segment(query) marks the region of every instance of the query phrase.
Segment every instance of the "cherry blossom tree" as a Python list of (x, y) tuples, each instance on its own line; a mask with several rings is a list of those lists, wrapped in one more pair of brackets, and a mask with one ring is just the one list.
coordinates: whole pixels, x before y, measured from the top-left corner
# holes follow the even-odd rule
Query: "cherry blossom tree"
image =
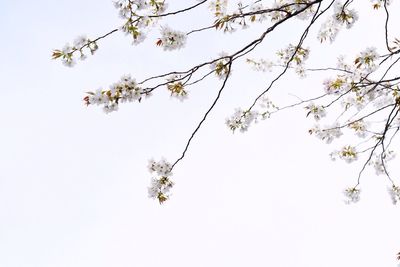
[[(222, 52), (211, 60), (205, 60), (187, 69), (180, 70), (180, 66), (169, 72), (146, 77), (123, 76), (113, 84), (88, 92), (83, 99), (86, 106), (100, 106), (105, 113), (116, 112), (121, 104), (140, 103), (160, 90), (168, 90), (171, 96), (182, 101), (188, 98), (191, 87), (214, 77), (221, 81), (215, 97), (188, 138), (180, 155), (173, 161), (150, 159), (148, 168), (153, 177), (148, 189), (149, 197), (158, 200), (160, 205), (169, 199), (171, 190), (174, 185), (172, 178), (173, 171), (184, 158), (194, 138), (218, 102), (223, 99), (222, 95), (231, 77), (239, 64), (248, 64), (254, 71), (265, 72), (274, 70), (276, 74), (251, 102), (233, 111), (226, 121), (227, 129), (232, 132), (246, 132), (255, 123), (267, 119), (281, 111), (299, 106), (304, 107), (304, 115), (312, 120), (315, 125), (307, 131), (325, 143), (339, 142), (346, 136), (346, 142), (339, 145), (330, 155), (332, 160), (342, 160), (348, 163), (363, 161), (362, 167), (355, 176), (354, 183), (344, 190), (346, 204), (360, 201), (361, 181), (365, 169), (370, 167), (374, 169), (377, 175), (384, 175), (389, 182), (388, 191), (394, 205), (400, 200), (400, 187), (389, 171), (389, 163), (395, 157), (394, 142), (400, 128), (400, 102), (399, 87), (400, 79), (398, 65), (400, 58), (400, 40), (390, 35), (389, 26), (392, 3), (388, 0), (363, 1), (365, 6), (376, 11), (376, 16), (383, 16), (385, 22), (381, 26), (385, 38), (377, 38), (374, 42), (384, 44), (385, 49), (381, 51), (374, 47), (363, 47), (355, 42), (348, 41), (359, 49), (359, 53), (349, 59), (337, 54), (337, 65), (311, 67), (307, 65), (307, 60), (312, 49), (305, 44), (309, 38), (317, 38), (320, 43), (332, 43), (340, 32), (351, 28), (358, 21), (358, 13), (352, 0), (343, 1), (333, 0), (293, 0), (255, 1), (199, 0), (185, 1), (185, 7), (178, 9), (169, 8), (167, 0), (115, 0), (114, 5), (123, 21), (120, 26), (96, 38), (78, 37), (73, 43), (53, 51), (52, 57), (69, 67), (97, 51), (102, 40), (118, 33), (126, 34), (134, 45), (138, 45), (154, 32), (159, 31), (159, 37), (151, 43), (167, 52), (184, 48), (191, 36), (203, 32), (216, 31), (233, 34), (257, 24), (263, 26), (263, 32), (250, 42), (238, 41), (240, 48), (235, 51)], [(291, 70), (304, 79), (311, 72), (327, 73), (325, 81), (317, 86), (313, 97), (281, 106), (270, 99), (269, 94), (276, 86), (276, 82), (281, 79)], [(255, 58), (251, 55), (282, 26), (292, 20), (301, 20), (305, 27), (299, 30), (297, 40), (290, 44), (283, 44), (274, 58)], [(179, 17), (188, 14), (206, 14), (212, 18), (207, 26), (193, 27), (190, 31), (175, 30), (163, 23), (166, 17)], [(317, 34), (309, 34), (316, 30)]]

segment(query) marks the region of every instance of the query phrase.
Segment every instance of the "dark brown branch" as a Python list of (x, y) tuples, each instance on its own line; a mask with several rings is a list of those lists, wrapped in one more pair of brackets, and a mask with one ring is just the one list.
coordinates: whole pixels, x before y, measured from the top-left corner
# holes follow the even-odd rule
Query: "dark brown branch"
[(230, 58), (230, 60), (228, 64), (228, 71), (221, 87), (219, 90), (217, 95), (209, 109), (208, 109), (199, 123), (193, 132), (188, 140), (184, 149), (181, 156), (174, 162), (171, 168), (171, 170), (174, 168), (177, 163), (183, 159), (189, 147), (191, 142), (195, 135), (197, 133), (201, 126), (204, 122), (209, 114), (215, 106), (218, 101), (220, 98), (222, 92), (225, 87), (227, 82), (230, 75), (232, 64), (232, 58)]

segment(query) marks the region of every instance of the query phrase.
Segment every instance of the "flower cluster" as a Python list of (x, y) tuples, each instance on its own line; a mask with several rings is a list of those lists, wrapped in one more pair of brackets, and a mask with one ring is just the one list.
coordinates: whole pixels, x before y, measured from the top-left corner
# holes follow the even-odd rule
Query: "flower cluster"
[(351, 28), (355, 22), (356, 21), (358, 20), (358, 16), (357, 12), (353, 9), (348, 9), (348, 5), (346, 4), (344, 5), (338, 2), (336, 2), (334, 6), (334, 13), (333, 17), (339, 25), (340, 24), (346, 25), (347, 28)]
[(251, 124), (258, 121), (259, 118), (263, 120), (269, 118), (272, 113), (279, 111), (279, 108), (270, 100), (266, 97), (261, 97), (258, 102), (259, 110), (244, 110), (239, 108), (235, 109), (235, 112), (230, 117), (226, 118), (226, 124), (230, 130), (234, 132), (237, 128), (242, 132), (247, 131)]
[(114, 5), (118, 10), (121, 17), (126, 20), (124, 24), (120, 28), (121, 31), (133, 38), (133, 44), (138, 44), (146, 38), (146, 34), (149, 26), (153, 26), (157, 23), (159, 19), (158, 15), (164, 13), (168, 5), (163, 1), (153, 0), (149, 1), (141, 0), (119, 0), (114, 2)]
[(161, 29), (161, 36), (157, 43), (158, 46), (162, 46), (164, 50), (173, 50), (182, 48), (184, 46), (186, 42), (187, 36), (185, 33), (178, 31), (173, 30), (169, 27), (164, 25)]
[(168, 78), (168, 80), (167, 88), (170, 92), (172, 97), (175, 97), (182, 101), (186, 99), (187, 99), (187, 95), (188, 93), (184, 86), (183, 82), (181, 81), (181, 77), (177, 75), (174, 75)]
[(86, 105), (102, 105), (104, 113), (110, 113), (110, 112), (118, 110), (119, 103), (131, 102), (136, 101), (141, 101), (143, 95), (148, 96), (150, 95), (150, 92), (146, 91), (137, 85), (136, 81), (129, 75), (124, 75), (120, 80), (120, 81), (110, 86), (110, 89), (106, 90), (102, 89), (99, 89), (94, 92), (87, 92), (88, 95), (84, 98)]
[(308, 111), (307, 113), (307, 117), (310, 115), (312, 115), (316, 121), (320, 120), (321, 118), (326, 116), (326, 112), (324, 107), (319, 105), (317, 105), (312, 102), (311, 102), (304, 108)]
[(382, 153), (374, 153), (369, 163), (369, 165), (373, 167), (375, 170), (376, 175), (386, 174), (387, 170), (386, 167), (386, 163), (391, 160), (395, 158), (396, 155), (395, 155), (394, 151), (390, 150), (391, 151), (385, 151)]
[(127, 19), (131, 19), (134, 17), (142, 17), (146, 14), (158, 15), (164, 13), (168, 5), (162, 0), (153, 0), (149, 1), (143, 0), (118, 0), (114, 2), (115, 9), (118, 9), (119, 14), (122, 18)]
[(392, 187), (388, 188), (388, 191), (391, 198), (393, 204), (396, 205), (399, 200), (400, 202), (400, 187), (398, 186), (393, 185)]
[(134, 21), (130, 20), (132, 19), (128, 19), (124, 25), (120, 27), (120, 30), (126, 34), (126, 35), (130, 35), (133, 39), (133, 40), (132, 44), (136, 45), (144, 41), (146, 37), (146, 31), (143, 29), (147, 26), (151, 24), (151, 20), (146, 17), (141, 18)]
[(385, 5), (389, 5), (391, 4), (391, 0), (370, 0), (374, 9), (378, 9), (382, 7), (382, 5), (387, 4)]
[(346, 146), (344, 146), (339, 153), (339, 157), (344, 160), (348, 163), (350, 163), (356, 160), (357, 160), (358, 154), (355, 148), (355, 147), (348, 145)]
[(153, 160), (149, 160), (148, 170), (151, 174), (155, 173), (158, 177), (156, 178), (152, 178), (150, 187), (148, 187), (148, 197), (154, 199), (158, 199), (159, 203), (161, 204), (170, 198), (170, 191), (174, 184), (170, 179), (170, 176), (172, 176), (172, 165), (164, 159), (157, 162)]
[[(303, 10), (306, 6), (306, 5), (310, 4), (311, 1), (309, 0), (280, 0), (282, 5), (286, 5), (291, 4), (290, 7), (290, 12), (292, 13), (297, 12)], [(309, 7), (297, 15), (296, 18), (303, 20), (309, 19), (314, 13), (315, 12), (313, 8), (313, 6), (311, 6)]]
[(318, 39), (322, 42), (328, 39), (332, 42), (334, 41), (338, 33), (344, 24), (347, 28), (351, 28), (358, 19), (358, 16), (355, 10), (348, 9), (348, 4), (344, 5), (338, 2), (334, 5), (334, 13), (327, 21), (323, 23), (320, 30), (318, 34)]
[(226, 124), (230, 130), (234, 131), (233, 132), (237, 129), (238, 129), (242, 132), (243, 132), (247, 131), (252, 122), (256, 120), (258, 113), (248, 110), (243, 110), (239, 108), (236, 108), (234, 114), (232, 115), (226, 119)]
[(305, 71), (304, 64), (307, 59), (308, 59), (310, 51), (309, 49), (297, 46), (292, 45), (290, 44), (284, 49), (278, 51), (277, 54), (280, 60), (280, 63), (283, 65), (293, 66), (293, 62), (294, 64), (295, 72), (301, 77), (305, 77)]
[(223, 52), (222, 51), (219, 55), (220, 59), (215, 61), (211, 64), (210, 63), (210, 68), (215, 71), (216, 76), (220, 78), (221, 79), (225, 79), (226, 77), (231, 71), (229, 67), (230, 59), (227, 53)]
[(349, 84), (346, 77), (342, 75), (340, 75), (334, 79), (329, 79), (331, 78), (326, 79), (323, 83), (324, 87), (324, 91), (328, 94), (342, 94), (346, 92), (350, 89)]
[(368, 132), (368, 128), (369, 124), (368, 123), (363, 121), (364, 120), (358, 120), (349, 124), (348, 127), (354, 131), (356, 135), (357, 136), (361, 138), (365, 138)]
[(274, 1), (272, 8), (277, 10), (275, 11), (270, 13), (271, 21), (277, 21), (281, 20), (288, 14), (293, 14), (293, 13), (301, 11), (301, 12), (296, 15), (296, 18), (303, 20), (310, 18), (314, 13), (313, 7), (311, 6), (305, 9), (305, 8), (307, 4), (308, 6), (311, 1), (307, 0), (277, 0), (279, 1)]
[(313, 128), (309, 130), (309, 134), (315, 134), (316, 137), (321, 140), (328, 144), (332, 143), (333, 140), (342, 136), (343, 134), (340, 128), (337, 123), (334, 124), (330, 126), (327, 126), (321, 129), (319, 125), (315, 125), (314, 128)]
[(349, 204), (358, 202), (360, 200), (360, 196), (361, 190), (354, 187), (352, 187), (344, 190), (344, 192), (343, 192), (346, 198), (345, 201), (346, 204)]
[(215, 14), (213, 15), (217, 18), (221, 18), (224, 17), (227, 13), (227, 9), (228, 1), (226, 0), (214, 0), (216, 1), (211, 1), (209, 5), (210, 10)]
[(290, 60), (296, 64), (294, 65), (302, 65), (307, 58), (308, 60), (309, 54), (309, 49), (292, 45), (293, 44), (289, 44), (286, 48), (278, 51), (277, 54), (280, 59), (282, 63), (286, 65)]
[(76, 61), (74, 55), (77, 51), (79, 54), (79, 59), (82, 60), (86, 59), (86, 52), (88, 51), (93, 55), (98, 48), (97, 42), (96, 41), (92, 41), (86, 37), (84, 36), (80, 36), (73, 42), (73, 46), (68, 43), (60, 50), (57, 49), (53, 50), (52, 57), (53, 59), (57, 59), (60, 58), (62, 62), (65, 66), (71, 67), (75, 65)]
[(363, 71), (363, 73), (368, 74), (376, 70), (377, 67), (376, 62), (379, 56), (377, 52), (376, 53), (376, 48), (370, 47), (369, 47), (358, 55), (354, 62), (356, 66), (356, 68)]
[(314, 13), (313, 5), (310, 5), (311, 1), (309, 0), (282, 0), (274, 1), (270, 7), (265, 6), (261, 1), (253, 1), (246, 5), (242, 4), (242, 2), (238, 0), (238, 8), (233, 10), (228, 9), (228, 0), (217, 0), (211, 2), (209, 6), (214, 15), (217, 19), (214, 25), (216, 29), (221, 29), (225, 32), (231, 33), (235, 31), (238, 25), (243, 29), (248, 28), (250, 23), (257, 22), (263, 22), (268, 19), (270, 19), (272, 23), (283, 19), (290, 14), (297, 13), (294, 17), (302, 20), (309, 19)]
[(265, 60), (266, 59), (261, 59), (257, 61), (253, 59), (249, 59), (249, 58), (245, 60), (248, 63), (252, 66), (253, 70), (257, 71), (268, 72), (266, 71), (271, 72), (274, 65), (273, 62)]
[(358, 159), (358, 153), (355, 148), (355, 147), (348, 145), (343, 147), (342, 148), (340, 151), (333, 151), (330, 155), (330, 156), (332, 160), (336, 160), (337, 156), (341, 159), (348, 163), (350, 163)]

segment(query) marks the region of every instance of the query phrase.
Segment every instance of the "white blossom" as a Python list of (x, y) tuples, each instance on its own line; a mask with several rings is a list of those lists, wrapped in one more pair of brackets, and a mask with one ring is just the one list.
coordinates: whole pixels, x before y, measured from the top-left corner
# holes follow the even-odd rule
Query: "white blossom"
[(315, 125), (314, 128), (310, 129), (309, 132), (311, 134), (315, 133), (316, 137), (322, 140), (327, 144), (329, 144), (336, 138), (338, 138), (343, 134), (338, 124), (336, 123), (330, 126), (325, 126), (322, 130), (319, 125)]
[(182, 48), (185, 45), (187, 37), (186, 33), (185, 33), (178, 31), (173, 30), (169, 27), (168, 26), (164, 26), (162, 27), (161, 28), (161, 37), (159, 40), (158, 44), (163, 47), (164, 50), (173, 50)]
[(167, 84), (167, 88), (170, 92), (172, 97), (179, 99), (181, 101), (186, 100), (188, 97), (188, 92), (185, 88), (185, 86), (181, 80), (181, 77), (177, 75), (172, 75), (167, 79), (169, 83)]
[(280, 59), (282, 64), (285, 65), (291, 60), (291, 63), (296, 65), (299, 66), (303, 65), (306, 60), (308, 59), (310, 51), (308, 48), (299, 47), (291, 44), (290, 44), (284, 49), (282, 49), (277, 52), (277, 54)]
[(107, 95), (104, 94), (104, 90), (100, 88), (93, 93), (94, 94), (89, 95), (89, 100), (90, 104), (93, 104), (98, 105), (107, 103), (109, 101)]
[(86, 44), (88, 42), (88, 38), (86, 36), (82, 35), (83, 36), (79, 36), (74, 40), (73, 45), (74, 47), (79, 48)]
[(210, 64), (210, 68), (213, 70), (217, 77), (221, 79), (225, 79), (227, 75), (231, 73), (233, 71), (229, 68), (229, 64), (230, 60), (227, 53), (226, 52), (223, 52), (219, 53), (219, 60), (217, 60)]
[(350, 163), (358, 159), (358, 153), (355, 148), (355, 147), (348, 145), (346, 146), (345, 146), (340, 150), (338, 154), (340, 158), (347, 162), (348, 163)]
[(257, 71), (268, 72), (272, 72), (272, 69), (274, 65), (275, 64), (271, 61), (263, 59), (258, 60), (258, 61), (251, 59), (247, 59), (246, 62), (250, 64), (251, 64), (253, 70)]
[(160, 177), (159, 179), (155, 178), (152, 178), (151, 181), (150, 185), (148, 188), (148, 197), (154, 199), (158, 199), (159, 203), (161, 204), (170, 198), (171, 194), (170, 191), (174, 184), (168, 177)]
[(238, 129), (242, 132), (246, 132), (251, 124), (251, 123), (255, 121), (258, 115), (258, 113), (253, 111), (249, 111), (249, 110), (245, 111), (239, 108), (236, 108), (234, 114), (227, 118), (226, 120), (226, 124), (230, 130), (234, 131), (233, 132), (237, 129)]
[(370, 47), (361, 52), (355, 60), (355, 64), (358, 70), (364, 72), (362, 73), (368, 74), (376, 70), (377, 66), (376, 61), (379, 58), (379, 54), (376, 52), (376, 48), (372, 47)]
[(373, 154), (371, 159), (368, 164), (374, 168), (376, 175), (386, 174), (387, 170), (385, 170), (385, 167), (387, 162), (395, 158), (396, 154), (395, 155), (394, 151), (390, 150), (391, 151), (385, 151), (382, 153), (375, 153)]
[(88, 94), (84, 99), (87, 105), (103, 105), (103, 112), (108, 113), (118, 110), (119, 103), (131, 102), (136, 101), (141, 101), (143, 95), (147, 96), (150, 94), (137, 85), (136, 81), (129, 75), (125, 75), (121, 77), (119, 82), (112, 84), (108, 90), (104, 89), (99, 89), (94, 92), (87, 92)]
[(345, 201), (346, 204), (349, 204), (358, 202), (360, 199), (360, 194), (361, 190), (354, 187), (352, 188), (348, 188), (343, 191), (344, 194), (346, 198)]
[(223, 17), (227, 14), (227, 10), (228, 0), (214, 0), (216, 1), (211, 1), (209, 5), (209, 9), (214, 12), (214, 16), (218, 18), (222, 18)]
[(393, 204), (396, 205), (399, 200), (400, 202), (400, 187), (398, 186), (393, 185), (393, 186), (388, 188), (388, 192), (391, 198)]
[(358, 137), (363, 138), (365, 138), (367, 134), (367, 130), (369, 125), (368, 123), (363, 121), (364, 120), (357, 120), (359, 121), (355, 121), (350, 124), (349, 125), (348, 127), (355, 131), (355, 133)]
[(161, 160), (157, 162), (152, 159), (150, 159), (148, 165), (148, 169), (150, 173), (151, 173), (155, 172), (157, 175), (162, 176), (168, 176), (172, 175), (171, 171), (172, 169), (172, 165), (164, 159), (161, 159)]
[(330, 79), (325, 79), (323, 83), (324, 87), (324, 91), (328, 94), (341, 94), (347, 92), (350, 88), (350, 87), (347, 81), (344, 77), (339, 76), (335, 78), (337, 79), (328, 78)]
[(321, 26), (320, 30), (319, 30), (317, 38), (319, 39), (321, 43), (326, 40), (328, 40), (332, 43), (336, 38), (340, 30), (340, 25), (334, 22), (336, 21), (332, 18), (328, 18)]
[(164, 159), (157, 162), (152, 159), (149, 160), (148, 168), (149, 172), (157, 174), (158, 178), (152, 178), (151, 181), (150, 187), (148, 187), (148, 194), (149, 198), (158, 199), (161, 205), (165, 201), (169, 199), (170, 195), (170, 189), (173, 187), (174, 183), (170, 180), (170, 176), (172, 176), (172, 165)]
[(334, 10), (333, 19), (338, 22), (337, 23), (346, 25), (347, 28), (351, 28), (355, 22), (356, 21), (358, 20), (358, 16), (357, 12), (353, 9), (348, 9), (348, 5), (344, 6), (344, 5), (338, 2), (336, 2), (334, 6)]
[(332, 43), (335, 39), (344, 24), (347, 28), (351, 28), (358, 19), (358, 16), (355, 10), (348, 9), (348, 6), (343, 6), (343, 4), (337, 1), (334, 6), (334, 14), (330, 17), (322, 24), (318, 34), (318, 39), (322, 42), (328, 39)]
[(317, 121), (326, 116), (326, 112), (324, 107), (319, 105), (316, 105), (312, 102), (311, 102), (304, 108), (308, 111), (307, 116), (312, 115), (315, 120)]

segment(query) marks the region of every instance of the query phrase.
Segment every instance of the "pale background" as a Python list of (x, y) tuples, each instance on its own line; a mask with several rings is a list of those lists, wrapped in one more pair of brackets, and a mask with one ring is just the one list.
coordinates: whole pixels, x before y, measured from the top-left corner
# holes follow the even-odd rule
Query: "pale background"
[[(224, 35), (220, 32), (200, 33), (189, 38), (186, 49), (167, 53), (156, 47), (157, 29), (141, 46), (130, 46), (130, 39), (119, 33), (99, 43), (100, 48), (96, 55), (70, 69), (50, 59), (52, 49), (59, 48), (79, 35), (98, 36), (122, 23), (109, 0), (10, 1), (0, 0), (1, 99), (0, 116), (0, 267), (70, 267), (241, 266), (317, 267), (396, 266), (395, 255), (400, 249), (400, 207), (392, 205), (386, 189), (388, 181), (368, 170), (363, 178), (361, 202), (356, 205), (343, 205), (342, 189), (354, 185), (360, 166), (331, 162), (327, 154), (342, 143), (329, 147), (307, 134), (312, 124), (301, 108), (279, 114), (250, 128), (246, 134), (230, 133), (223, 122), (235, 107), (246, 107), (271, 78), (272, 74), (253, 73), (246, 64), (236, 67), (221, 100), (195, 138), (185, 159), (176, 166), (173, 178), (176, 183), (171, 200), (162, 206), (146, 197), (151, 175), (146, 170), (147, 159), (165, 157), (173, 162), (180, 155), (188, 137), (214, 98), (220, 81), (213, 78), (190, 90), (189, 100), (182, 103), (169, 97), (165, 89), (158, 90), (152, 98), (139, 104), (121, 105), (119, 112), (107, 115), (97, 108), (84, 106), (82, 100), (85, 91), (110, 84), (129, 72), (140, 81), (147, 76), (177, 69), (181, 70), (213, 57), (223, 50), (232, 52), (263, 30), (259, 26), (241, 35)], [(366, 10), (352, 31), (341, 32), (335, 45), (319, 45), (315, 38), (316, 27), (306, 44), (315, 48), (309, 62), (311, 66), (325, 66), (334, 64), (337, 53), (353, 55), (368, 46), (383, 47), (382, 31), (383, 13), (370, 11), (370, 1), (362, 1)], [(291, 73), (278, 83), (271, 96), (279, 103), (295, 101), (288, 91), (300, 96), (319, 95), (322, 91), (321, 80), (330, 73), (324, 73), (300, 80)], [(257, 56), (272, 57), (276, 50), (298, 40), (302, 24), (296, 21), (280, 29), (259, 51)], [(170, 20), (168, 25), (186, 31), (191, 25), (203, 26), (210, 17), (201, 13), (180, 17), (185, 23)], [(171, 3), (171, 8), (190, 4), (184, 0)], [(393, 173), (399, 173), (398, 158), (392, 164)], [(400, 35), (394, 20), (391, 28), (395, 37)]]

